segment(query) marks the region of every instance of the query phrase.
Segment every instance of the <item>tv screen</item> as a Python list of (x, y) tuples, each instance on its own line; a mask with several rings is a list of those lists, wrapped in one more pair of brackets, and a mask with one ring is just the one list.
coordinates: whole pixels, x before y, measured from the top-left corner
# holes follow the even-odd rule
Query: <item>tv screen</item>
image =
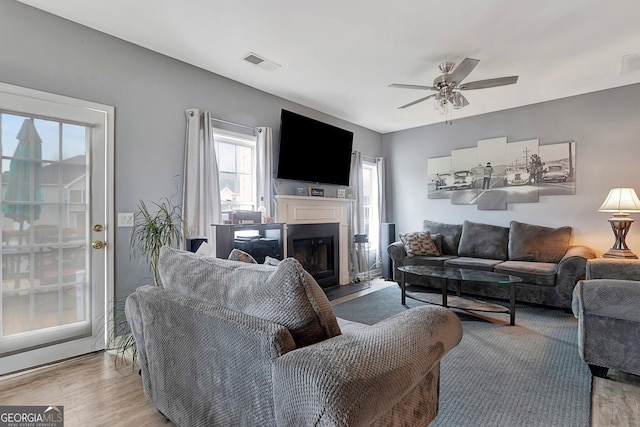
[(282, 109), (281, 117), (280, 137), (277, 174), (277, 178), (327, 184), (342, 185), (349, 185), (349, 178), (353, 138), (352, 132)]

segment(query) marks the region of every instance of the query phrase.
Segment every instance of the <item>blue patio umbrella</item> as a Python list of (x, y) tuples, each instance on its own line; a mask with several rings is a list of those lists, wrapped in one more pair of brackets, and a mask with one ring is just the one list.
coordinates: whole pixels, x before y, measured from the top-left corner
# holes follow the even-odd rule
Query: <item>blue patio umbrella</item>
[(25, 119), (17, 136), (18, 144), (10, 163), (10, 167), (6, 177), (6, 185), (2, 203), (2, 211), (4, 216), (20, 223), (20, 230), (22, 232), (25, 220), (31, 224), (40, 217), (41, 207), (38, 203), (42, 201), (41, 187), (42, 151), (42, 141), (37, 132), (33, 119)]

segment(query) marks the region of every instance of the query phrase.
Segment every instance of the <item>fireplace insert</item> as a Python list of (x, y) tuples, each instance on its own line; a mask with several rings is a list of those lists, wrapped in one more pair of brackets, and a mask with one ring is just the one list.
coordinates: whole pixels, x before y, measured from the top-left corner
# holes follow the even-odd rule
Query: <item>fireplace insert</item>
[(321, 287), (326, 288), (339, 284), (338, 276), (339, 268), (338, 246), (339, 226), (338, 222), (322, 224), (293, 224), (287, 226), (287, 252), (289, 257), (294, 257), (302, 264), (303, 268), (311, 274)]

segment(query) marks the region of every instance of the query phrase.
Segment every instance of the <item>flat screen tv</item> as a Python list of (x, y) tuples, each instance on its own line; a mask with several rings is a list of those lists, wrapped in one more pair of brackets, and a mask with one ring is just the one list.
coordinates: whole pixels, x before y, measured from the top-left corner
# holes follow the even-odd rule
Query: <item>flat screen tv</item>
[(281, 115), (281, 122), (277, 174), (277, 178), (325, 184), (344, 185), (349, 185), (349, 179), (353, 138), (352, 132), (283, 109)]

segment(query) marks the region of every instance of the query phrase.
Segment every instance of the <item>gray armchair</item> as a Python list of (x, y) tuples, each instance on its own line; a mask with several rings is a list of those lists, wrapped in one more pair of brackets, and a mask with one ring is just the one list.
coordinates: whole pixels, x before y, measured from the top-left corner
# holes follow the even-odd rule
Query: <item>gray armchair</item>
[(410, 309), (371, 326), (337, 320), (322, 289), (294, 258), (288, 258), (275, 267), (219, 259), (163, 248), (158, 265), (164, 287), (144, 286), (128, 297), (125, 309), (137, 346), (144, 393), (163, 414), (179, 426), (315, 426), (428, 425), (438, 412), (440, 361), (462, 338), (462, 326), (456, 315), (441, 307), (421, 307)]
[(574, 314), (578, 321), (578, 344), (580, 355), (595, 376), (605, 377), (609, 368), (633, 374), (640, 375), (640, 260), (623, 260), (602, 258), (589, 260), (587, 264), (586, 279), (579, 282), (574, 289), (572, 308)]

